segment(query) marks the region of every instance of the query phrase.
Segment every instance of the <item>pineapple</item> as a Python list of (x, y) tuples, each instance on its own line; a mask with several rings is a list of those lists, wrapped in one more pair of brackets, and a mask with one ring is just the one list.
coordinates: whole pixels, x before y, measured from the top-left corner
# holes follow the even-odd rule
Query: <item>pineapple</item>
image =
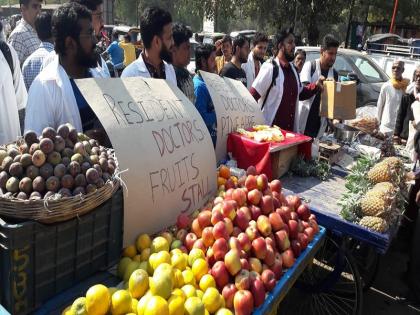
[(391, 200), (387, 197), (381, 192), (369, 192), (366, 196), (362, 198), (361, 202), (361, 206), (362, 212), (364, 216), (374, 216), (383, 217), (387, 215), (390, 210)]
[(377, 184), (370, 190), (372, 191), (379, 192), (383, 192), (387, 195), (392, 195), (395, 193), (395, 189), (394, 185), (390, 182), (382, 182)]
[(389, 226), (387, 222), (383, 219), (378, 217), (370, 216), (365, 216), (360, 220), (359, 224), (371, 230), (381, 233), (383, 233), (387, 231)]
[(386, 163), (381, 162), (372, 167), (368, 173), (368, 178), (371, 183), (375, 184), (383, 182), (388, 182), (392, 181), (392, 170), (390, 166)]

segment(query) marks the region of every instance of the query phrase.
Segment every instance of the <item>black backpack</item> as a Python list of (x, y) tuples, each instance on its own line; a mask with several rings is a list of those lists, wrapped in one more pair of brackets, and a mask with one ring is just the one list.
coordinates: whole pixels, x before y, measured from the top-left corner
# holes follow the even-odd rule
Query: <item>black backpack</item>
[(12, 77), (13, 79), (14, 77), (14, 66), (12, 54), (10, 49), (7, 43), (3, 41), (0, 41), (0, 49), (4, 56), (8, 64), (11, 71)]
[[(316, 69), (316, 60), (312, 60), (311, 63), (311, 79)], [(338, 72), (334, 69), (333, 68), (333, 72), (334, 80), (337, 81), (338, 81)]]

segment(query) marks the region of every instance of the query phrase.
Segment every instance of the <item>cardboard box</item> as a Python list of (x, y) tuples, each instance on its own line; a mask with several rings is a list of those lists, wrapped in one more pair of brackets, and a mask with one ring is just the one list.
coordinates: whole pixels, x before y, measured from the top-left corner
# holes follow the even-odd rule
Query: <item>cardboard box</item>
[(346, 82), (324, 81), (324, 90), (321, 96), (320, 112), (320, 116), (329, 118), (330, 119), (336, 119), (345, 120), (352, 119), (356, 118), (356, 83), (353, 81)]
[(293, 146), (286, 149), (270, 153), (271, 162), (272, 170), (272, 179), (276, 179), (281, 177), (288, 172), (289, 169), (293, 160), (297, 157), (298, 150), (298, 146)]

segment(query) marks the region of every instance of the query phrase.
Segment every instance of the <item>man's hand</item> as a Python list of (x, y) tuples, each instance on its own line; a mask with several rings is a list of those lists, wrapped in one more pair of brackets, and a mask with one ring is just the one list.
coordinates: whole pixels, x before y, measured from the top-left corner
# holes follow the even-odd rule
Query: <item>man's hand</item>
[(221, 49), (222, 45), (222, 39), (220, 39), (215, 42), (215, 46), (217, 51)]
[(316, 82), (316, 85), (319, 91), (322, 92), (324, 88), (323, 82), (325, 81), (325, 77), (321, 75)]
[(393, 137), (393, 142), (396, 144), (401, 144), (401, 138), (399, 136), (395, 135)]

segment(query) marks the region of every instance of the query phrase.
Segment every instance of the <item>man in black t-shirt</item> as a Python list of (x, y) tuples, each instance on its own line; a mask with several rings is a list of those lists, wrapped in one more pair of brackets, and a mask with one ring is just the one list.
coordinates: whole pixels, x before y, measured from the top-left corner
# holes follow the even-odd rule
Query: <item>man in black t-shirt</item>
[(245, 71), (241, 67), (242, 64), (247, 62), (248, 55), (250, 50), (249, 42), (245, 37), (240, 35), (234, 39), (233, 44), (233, 55), (231, 61), (224, 66), (219, 76), (231, 78), (242, 82), (246, 88), (247, 84), (247, 80)]

